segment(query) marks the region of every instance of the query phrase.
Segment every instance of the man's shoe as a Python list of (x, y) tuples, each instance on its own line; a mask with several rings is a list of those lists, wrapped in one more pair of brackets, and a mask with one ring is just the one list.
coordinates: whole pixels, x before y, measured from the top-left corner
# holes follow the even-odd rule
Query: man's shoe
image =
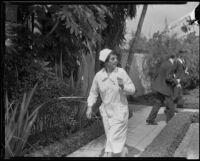
[(147, 125), (158, 125), (158, 123), (154, 121), (155, 122), (152, 122), (146, 121)]

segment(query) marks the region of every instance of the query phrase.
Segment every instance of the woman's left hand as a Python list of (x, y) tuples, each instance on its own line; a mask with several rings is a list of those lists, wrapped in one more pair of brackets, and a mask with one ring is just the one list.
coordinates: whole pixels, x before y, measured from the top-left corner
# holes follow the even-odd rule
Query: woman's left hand
[(86, 113), (87, 118), (90, 119), (91, 119), (92, 113), (92, 107), (88, 107)]
[(122, 90), (124, 88), (123, 79), (119, 77), (117, 77), (118, 84), (121, 88)]

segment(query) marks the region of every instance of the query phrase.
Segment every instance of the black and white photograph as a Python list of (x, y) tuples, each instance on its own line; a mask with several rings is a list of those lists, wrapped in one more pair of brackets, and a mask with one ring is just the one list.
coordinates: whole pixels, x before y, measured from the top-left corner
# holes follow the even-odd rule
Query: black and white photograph
[(2, 73), (1, 82), (1, 138), (1, 159), (25, 158), (30, 159), (50, 159), (54, 157), (68, 159), (97, 159), (102, 158), (135, 159), (145, 158), (199, 159), (199, 57), (200, 5), (199, 1), (139, 1), (1, 1), (1, 69)]

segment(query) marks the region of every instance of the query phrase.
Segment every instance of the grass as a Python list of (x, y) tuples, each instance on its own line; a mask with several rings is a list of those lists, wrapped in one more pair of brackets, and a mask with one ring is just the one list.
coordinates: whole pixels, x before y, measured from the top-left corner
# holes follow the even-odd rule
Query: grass
[(196, 88), (196, 89), (189, 91), (185, 94), (183, 98), (184, 102), (183, 108), (192, 109), (199, 109), (199, 88)]
[[(173, 157), (173, 155), (186, 133), (191, 123), (199, 123), (199, 113), (181, 112), (180, 112), (173, 118), (153, 141), (145, 150), (140, 156), (141, 157)], [(197, 89), (184, 91), (183, 100), (184, 98), (184, 106), (181, 108), (192, 109), (199, 109), (199, 88), (195, 88)], [(150, 105), (152, 104), (151, 100), (152, 96), (151, 92), (150, 94), (144, 96), (140, 96), (136, 98), (135, 99), (136, 103), (139, 104), (143, 104)]]
[(173, 157), (174, 154), (180, 143), (184, 137), (191, 123), (196, 122), (200, 119), (197, 119), (198, 115), (198, 113), (195, 114), (190, 112), (181, 112), (176, 115), (176, 116), (172, 118), (166, 126), (153, 141), (150, 145), (148, 145), (144, 151), (140, 156), (141, 157)]

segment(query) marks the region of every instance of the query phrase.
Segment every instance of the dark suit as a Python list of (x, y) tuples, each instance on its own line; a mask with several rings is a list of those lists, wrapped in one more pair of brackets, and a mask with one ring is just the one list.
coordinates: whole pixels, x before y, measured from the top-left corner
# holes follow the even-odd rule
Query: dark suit
[(157, 76), (153, 82), (152, 83), (152, 89), (154, 92), (154, 104), (151, 112), (150, 113), (148, 119), (147, 117), (147, 122), (154, 122), (160, 107), (165, 106), (166, 106), (166, 119), (167, 123), (174, 115), (174, 112), (175, 108), (173, 98), (174, 93), (174, 88), (177, 82), (176, 81), (174, 78), (174, 75), (176, 67), (175, 63), (172, 64), (169, 60), (167, 60), (163, 62), (160, 67), (159, 67)]
[(173, 74), (175, 73), (176, 66), (175, 62), (173, 65), (169, 60), (165, 61), (164, 61), (159, 68), (158, 71), (157, 77), (155, 79), (152, 83), (152, 88), (153, 90), (158, 92), (164, 95), (169, 96), (173, 96), (173, 83), (175, 83), (174, 76)]
[(181, 60), (177, 60), (176, 63), (176, 71), (175, 75), (176, 73), (176, 78), (179, 79), (183, 80), (185, 75), (186, 64), (184, 60), (182, 58)]
[[(185, 62), (182, 58), (181, 61), (179, 60), (176, 61), (176, 72), (175, 70), (176, 79), (180, 79), (180, 83), (183, 84), (183, 83), (185, 76), (186, 63)], [(175, 102), (179, 104), (181, 107), (182, 105), (182, 87), (175, 87), (174, 90), (174, 94)]]

